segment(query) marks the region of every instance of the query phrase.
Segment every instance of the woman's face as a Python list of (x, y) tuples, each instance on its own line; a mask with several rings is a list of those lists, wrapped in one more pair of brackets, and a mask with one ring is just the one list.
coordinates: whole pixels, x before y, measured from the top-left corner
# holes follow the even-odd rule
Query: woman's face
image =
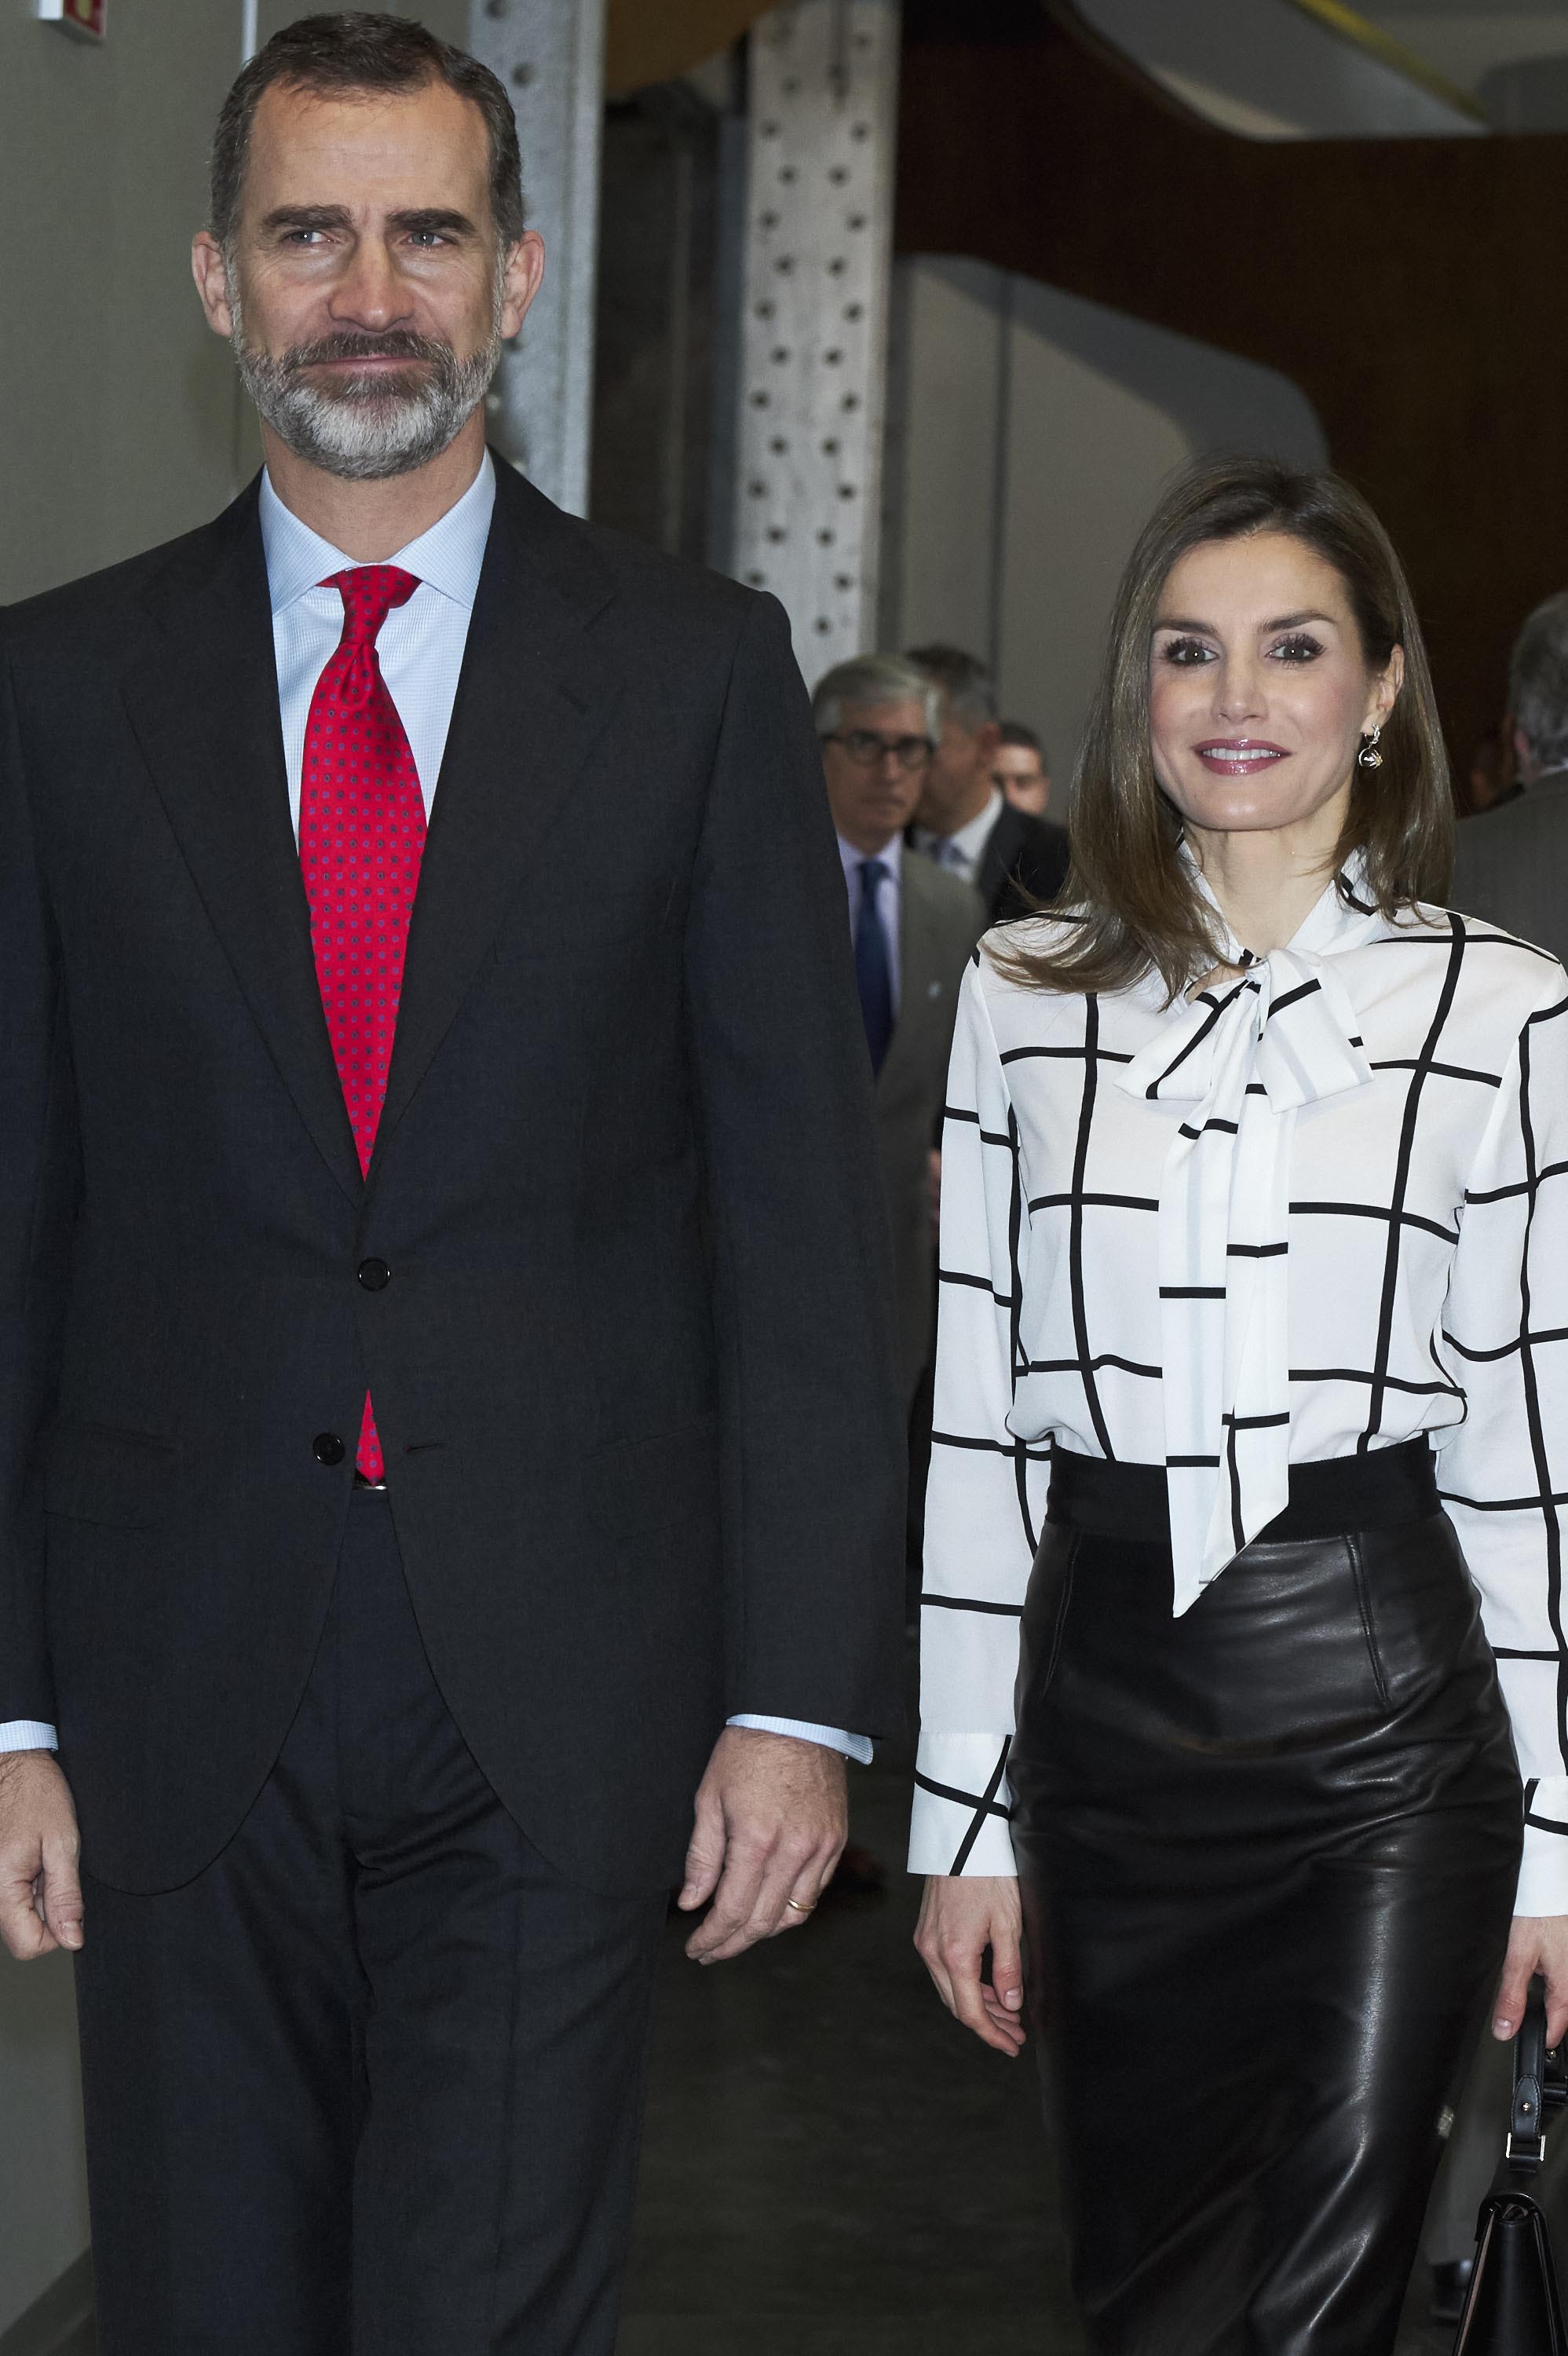
[(1211, 832), (1244, 832), (1301, 827), (1317, 819), (1327, 837), (1338, 839), (1362, 736), (1388, 717), (1403, 677), (1403, 653), (1397, 648), (1384, 674), (1369, 670), (1345, 582), (1336, 568), (1306, 544), (1282, 532), (1262, 531), (1246, 538), (1200, 544), (1173, 565), (1160, 601), (1151, 651), (1150, 722), (1154, 769), (1163, 789), (1191, 826)]

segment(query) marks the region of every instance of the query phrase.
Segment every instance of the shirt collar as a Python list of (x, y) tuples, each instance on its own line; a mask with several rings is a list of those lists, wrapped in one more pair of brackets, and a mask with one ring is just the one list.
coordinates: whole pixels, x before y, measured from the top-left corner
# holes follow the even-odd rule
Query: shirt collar
[(921, 849), (933, 851), (940, 861), (944, 852), (951, 848), (973, 869), (977, 869), (995, 824), (1002, 810), (1005, 798), (1000, 788), (994, 787), (984, 808), (951, 835), (944, 837), (924, 830), (916, 830)]
[[(496, 499), (495, 463), (486, 450), (473, 485), (431, 528), (388, 560), (466, 609), (473, 608)], [(276, 616), (331, 573), (354, 567), (356, 562), (315, 532), (285, 506), (263, 472), (260, 498), (260, 516), (272, 611)]]
[(869, 857), (880, 860), (889, 871), (890, 876), (895, 883), (900, 879), (901, 868), (902, 838), (896, 833), (880, 851), (868, 854), (848, 842), (840, 835), (837, 837), (842, 864), (847, 880), (856, 877), (860, 867)]

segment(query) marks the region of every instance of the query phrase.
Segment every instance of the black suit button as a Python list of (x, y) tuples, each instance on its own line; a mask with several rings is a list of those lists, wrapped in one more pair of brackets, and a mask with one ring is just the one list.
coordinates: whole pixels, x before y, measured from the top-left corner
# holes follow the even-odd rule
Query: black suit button
[(328, 1430), (316, 1435), (312, 1444), (313, 1453), (316, 1461), (325, 1466), (335, 1466), (342, 1462), (347, 1453), (345, 1440), (338, 1435)]
[(357, 1271), (358, 1283), (368, 1290), (378, 1291), (389, 1285), (391, 1271), (386, 1262), (379, 1258), (369, 1258), (361, 1262)]

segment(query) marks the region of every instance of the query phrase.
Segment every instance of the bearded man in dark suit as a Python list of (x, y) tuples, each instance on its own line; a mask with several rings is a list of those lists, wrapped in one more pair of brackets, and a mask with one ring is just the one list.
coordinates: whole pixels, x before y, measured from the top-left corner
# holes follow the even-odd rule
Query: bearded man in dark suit
[(866, 1054), (816, 745), (782, 613), (771, 601), (565, 517), (484, 448), (484, 389), (540, 281), (506, 93), (475, 62), (404, 20), (351, 14), (302, 20), (261, 52), (225, 106), (196, 277), (261, 413), (266, 473), (212, 526), (0, 619), (0, 1931), (14, 1955), (76, 1953), (104, 2356), (610, 2355), (635, 2167), (645, 2025), (668, 1888), (705, 1914), (688, 1951), (709, 1964), (807, 1921), (845, 1837), (845, 1757), (894, 1720), (903, 1468)]

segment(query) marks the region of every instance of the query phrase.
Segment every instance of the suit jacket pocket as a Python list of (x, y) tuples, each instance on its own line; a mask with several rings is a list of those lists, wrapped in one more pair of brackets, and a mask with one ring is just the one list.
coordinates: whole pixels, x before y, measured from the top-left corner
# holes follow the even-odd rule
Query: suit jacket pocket
[(47, 1514), (121, 1527), (148, 1526), (166, 1518), (176, 1504), (176, 1472), (185, 1452), (176, 1442), (151, 1434), (96, 1423), (63, 1422), (56, 1426), (45, 1449), (44, 1503)]
[(703, 1515), (717, 1515), (718, 1499), (718, 1420), (710, 1416), (676, 1430), (600, 1450), (588, 1459), (584, 1472), (592, 1509), (602, 1526), (613, 1537), (631, 1538)]

